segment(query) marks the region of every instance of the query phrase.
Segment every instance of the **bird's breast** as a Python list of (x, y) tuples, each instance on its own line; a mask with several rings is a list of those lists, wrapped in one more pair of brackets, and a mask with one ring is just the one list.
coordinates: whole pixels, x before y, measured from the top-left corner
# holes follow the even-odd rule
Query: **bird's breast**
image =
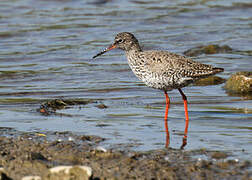
[(166, 89), (168, 90), (173, 89), (172, 86), (172, 79), (166, 78), (165, 78), (161, 76), (157, 73), (151, 71), (143, 65), (135, 63), (131, 61), (130, 63), (129, 61), (129, 65), (133, 72), (137, 77), (139, 79), (142, 81), (149, 87), (157, 89), (162, 89), (160, 90)]

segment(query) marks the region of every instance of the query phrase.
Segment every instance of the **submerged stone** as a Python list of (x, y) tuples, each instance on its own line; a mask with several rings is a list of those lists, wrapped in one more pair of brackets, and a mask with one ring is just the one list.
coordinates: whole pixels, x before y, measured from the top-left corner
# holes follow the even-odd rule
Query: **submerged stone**
[(232, 48), (226, 45), (221, 46), (214, 44), (210, 45), (204, 46), (199, 46), (188, 50), (183, 53), (187, 56), (197, 56), (203, 54), (210, 54), (225, 53), (229, 53), (233, 51)]
[(201, 86), (216, 85), (221, 84), (225, 82), (226, 80), (223, 78), (216, 76), (212, 76), (202, 79), (200, 79), (193, 84), (197, 86)]
[(227, 153), (223, 152), (216, 152), (212, 153), (211, 157), (215, 159), (224, 159), (228, 157)]

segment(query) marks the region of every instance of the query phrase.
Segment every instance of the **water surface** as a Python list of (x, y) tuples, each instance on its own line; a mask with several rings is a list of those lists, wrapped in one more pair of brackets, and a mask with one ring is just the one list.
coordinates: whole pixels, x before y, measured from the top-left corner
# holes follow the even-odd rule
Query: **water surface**
[[(70, 131), (83, 134), (99, 135), (108, 139), (103, 146), (109, 146), (115, 144), (131, 144), (134, 150), (145, 150), (163, 148), (165, 143), (164, 124), (163, 120), (165, 104), (163, 92), (145, 87), (133, 74), (129, 68), (123, 52), (116, 50), (94, 60), (91, 57), (110, 44), (117, 33), (124, 31), (133, 32), (139, 40), (144, 49), (162, 49), (181, 54), (188, 49), (201, 45), (217, 44), (229, 46), (245, 53), (204, 55), (195, 58), (197, 61), (225, 68), (225, 72), (219, 75), (225, 78), (238, 71), (251, 71), (251, 52), (252, 38), (252, 2), (247, 0), (186, 1), (188, 0), (168, 1), (159, 0), (153, 1), (120, 1), (110, 0), (106, 1), (96, 0), (85, 1), (77, 0), (52, 1), (34, 0), (8, 0), (0, 2), (0, 111), (1, 127), (11, 127), (21, 131)], [(206, 148), (213, 150), (224, 150), (232, 152), (242, 158), (250, 158), (252, 153), (252, 97), (231, 96), (226, 93), (222, 84), (213, 86), (192, 86), (184, 88), (184, 93), (188, 96), (190, 123), (187, 149)], [(171, 147), (180, 148), (184, 126), (184, 112), (183, 103), (177, 90), (169, 92), (172, 104), (169, 113), (169, 128), (171, 132)], [(61, 115), (43, 116), (35, 111), (41, 103), (56, 98), (94, 99), (98, 102), (82, 106), (75, 106), (60, 111)], [(101, 102), (109, 107), (101, 110), (95, 106)]]

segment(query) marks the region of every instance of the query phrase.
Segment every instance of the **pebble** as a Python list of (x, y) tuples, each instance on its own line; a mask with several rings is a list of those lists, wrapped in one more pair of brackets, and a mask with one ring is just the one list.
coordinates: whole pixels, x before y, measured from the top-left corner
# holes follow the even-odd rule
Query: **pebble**
[(107, 151), (104, 147), (100, 146), (99, 146), (94, 149), (97, 151), (105, 152), (106, 154)]
[(90, 167), (86, 166), (57, 166), (55, 167), (54, 167), (50, 169), (49, 168), (50, 173), (55, 174), (62, 172), (65, 174), (69, 174), (71, 170), (73, 170), (75, 168), (81, 169), (88, 177), (88, 178), (92, 176), (92, 169)]
[(164, 159), (165, 161), (169, 161), (170, 160), (169, 156), (165, 156)]
[(68, 141), (74, 141), (74, 138), (70, 136), (69, 138), (68, 136)]
[(41, 180), (43, 179), (39, 176), (26, 176), (21, 179), (22, 180)]

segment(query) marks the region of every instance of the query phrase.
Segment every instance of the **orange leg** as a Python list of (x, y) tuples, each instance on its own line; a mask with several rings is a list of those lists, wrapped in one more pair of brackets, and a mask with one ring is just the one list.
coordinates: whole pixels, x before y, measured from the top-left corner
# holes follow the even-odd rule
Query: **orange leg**
[(186, 120), (185, 124), (185, 128), (184, 135), (181, 147), (182, 150), (187, 144), (187, 137), (189, 122), (188, 110), (187, 105), (187, 98), (180, 88), (178, 89), (180, 93), (182, 96), (184, 102), (185, 116)]
[(170, 102), (169, 96), (168, 95), (166, 91), (164, 91), (166, 99), (166, 103), (165, 118), (164, 116), (165, 123), (166, 137), (166, 146), (164, 147), (168, 148), (169, 146), (170, 140), (168, 126), (168, 122), (167, 117), (168, 119), (168, 113)]

